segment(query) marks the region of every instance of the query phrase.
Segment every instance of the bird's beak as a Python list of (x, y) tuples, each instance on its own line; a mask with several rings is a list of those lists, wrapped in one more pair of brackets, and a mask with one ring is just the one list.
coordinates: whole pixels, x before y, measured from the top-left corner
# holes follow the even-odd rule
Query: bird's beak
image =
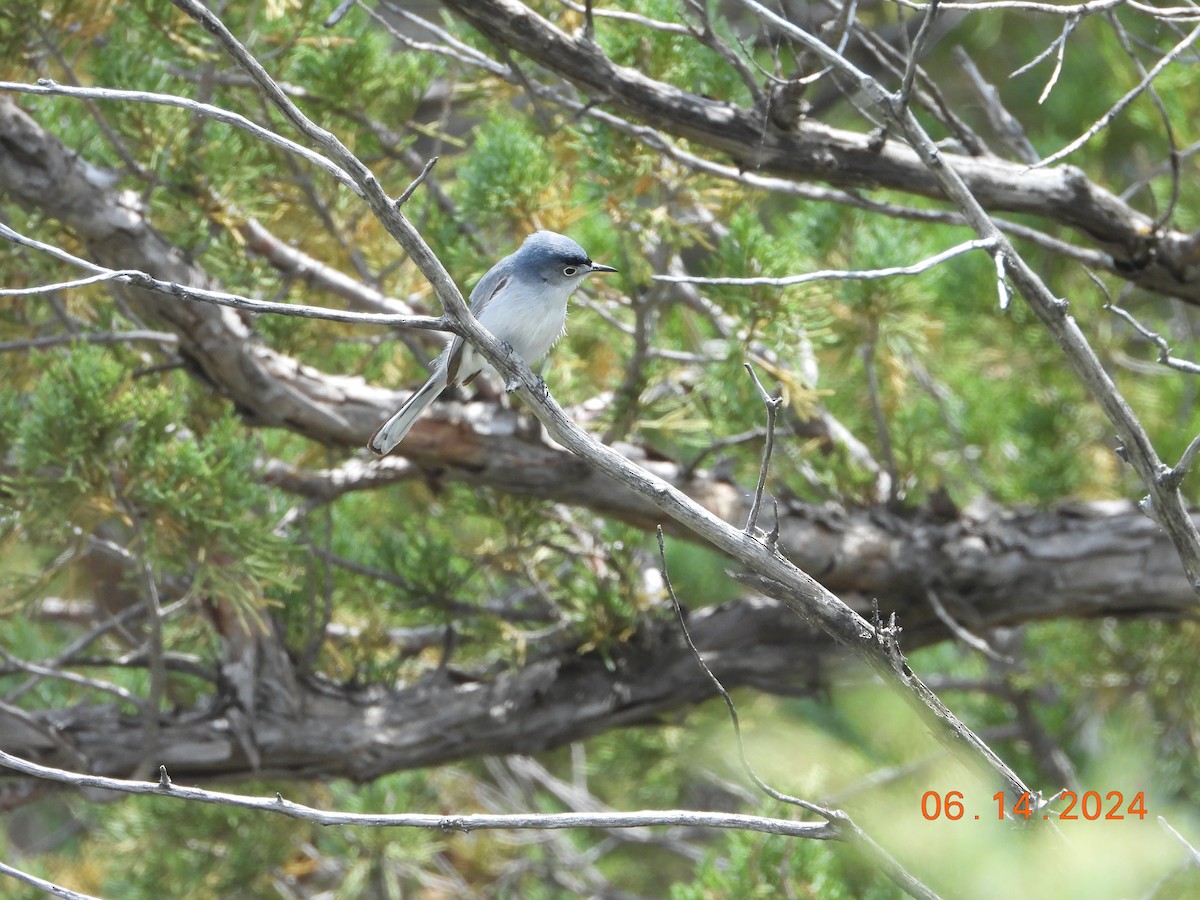
[(603, 273), (618, 272), (616, 268), (609, 266), (595, 263), (591, 263), (590, 271), (593, 273)]

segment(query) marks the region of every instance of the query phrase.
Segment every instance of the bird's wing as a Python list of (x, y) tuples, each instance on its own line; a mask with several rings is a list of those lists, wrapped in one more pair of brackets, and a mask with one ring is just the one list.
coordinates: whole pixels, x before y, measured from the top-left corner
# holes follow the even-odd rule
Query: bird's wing
[(470, 306), (472, 314), (478, 319), (491, 300), (511, 281), (511, 273), (505, 265), (507, 258), (487, 272), (472, 291), (470, 298)]
[[(511, 274), (507, 265), (510, 257), (503, 260), (487, 272), (480, 280), (470, 295), (470, 306), (472, 314), (478, 319), (489, 303), (511, 280)], [(459, 373), (465, 342), (461, 336), (456, 336), (450, 344), (447, 362), (448, 384), (468, 383), (479, 373), (475, 372)], [(460, 382), (460, 375), (466, 377)]]
[(460, 336), (455, 336), (448, 348), (447, 363), (447, 373), (448, 383), (454, 385), (459, 384), (459, 371), (465, 346), (465, 340)]

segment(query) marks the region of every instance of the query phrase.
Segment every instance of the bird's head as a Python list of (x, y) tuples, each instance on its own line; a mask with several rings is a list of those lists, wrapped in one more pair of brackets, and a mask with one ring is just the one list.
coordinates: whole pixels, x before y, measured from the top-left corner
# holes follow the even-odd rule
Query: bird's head
[(593, 262), (579, 244), (563, 235), (548, 231), (538, 231), (527, 238), (514, 256), (514, 262), (518, 268), (551, 285), (574, 288), (590, 273), (616, 272), (616, 268)]

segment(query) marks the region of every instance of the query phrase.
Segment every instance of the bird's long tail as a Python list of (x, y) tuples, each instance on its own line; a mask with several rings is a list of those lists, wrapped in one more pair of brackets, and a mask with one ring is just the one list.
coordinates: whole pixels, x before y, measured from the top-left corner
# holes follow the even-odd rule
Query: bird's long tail
[(419, 416), (439, 395), (447, 384), (447, 375), (444, 367), (437, 367), (428, 381), (410, 397), (398, 411), (394, 414), (374, 433), (367, 445), (370, 450), (381, 456), (385, 455), (397, 446), (408, 433)]

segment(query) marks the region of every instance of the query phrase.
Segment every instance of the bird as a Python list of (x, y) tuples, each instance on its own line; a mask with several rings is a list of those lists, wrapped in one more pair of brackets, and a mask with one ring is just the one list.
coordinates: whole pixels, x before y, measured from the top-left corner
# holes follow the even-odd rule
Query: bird
[[(469, 298), (471, 312), (484, 327), (531, 366), (540, 360), (565, 332), (568, 299), (589, 274), (617, 272), (614, 267), (595, 263), (575, 240), (554, 232), (541, 230), (529, 235), (516, 251), (498, 262), (482, 276)], [(432, 365), (430, 377), (372, 436), (366, 446), (379, 457), (388, 454), (404, 439), (419, 416), (449, 385), (467, 385), (484, 370), (493, 371), (481, 354), (460, 336), (453, 337)]]

